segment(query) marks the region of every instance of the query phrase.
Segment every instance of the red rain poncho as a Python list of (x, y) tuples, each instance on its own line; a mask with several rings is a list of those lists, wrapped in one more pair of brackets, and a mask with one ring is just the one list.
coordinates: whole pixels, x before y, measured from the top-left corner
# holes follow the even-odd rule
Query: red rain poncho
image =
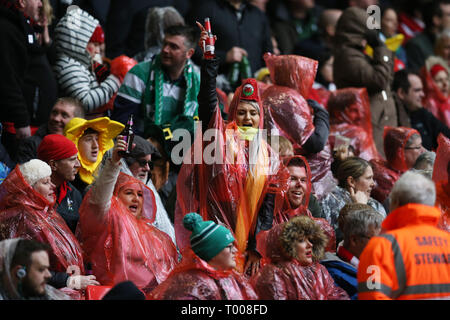
[[(282, 179), (289, 179), (289, 173), (287, 166), (292, 159), (297, 158), (302, 160), (306, 167), (307, 187), (304, 195), (302, 204), (298, 208), (294, 209), (291, 206), (287, 194), (289, 186), (287, 184), (284, 188), (280, 188), (278, 193), (276, 194), (274, 210), (273, 226), (278, 225), (286, 222), (296, 216), (305, 215), (311, 218), (320, 225), (320, 226), (329, 239), (326, 251), (336, 252), (336, 242), (334, 229), (327, 220), (320, 218), (314, 218), (308, 208), (311, 191), (311, 172), (308, 163), (304, 157), (298, 155), (283, 159), (283, 168), (279, 170), (279, 177)], [(266, 231), (261, 231), (257, 236), (257, 246), (258, 252), (265, 252), (267, 237), (271, 230)]]
[(450, 173), (450, 139), (446, 138), (442, 133), (438, 137), (438, 147), (436, 151), (436, 157), (433, 170), (433, 180), (436, 185), (436, 201), (435, 206), (441, 210), (442, 214), (439, 222), (438, 227), (449, 232), (450, 232), (450, 185), (449, 181)]
[(84, 274), (84, 268), (81, 248), (77, 240), (60, 215), (54, 210), (53, 205), (50, 203), (27, 183), (22, 175), (17, 165), (0, 186), (0, 238), (1, 240), (19, 237), (49, 244), (52, 250), (49, 252), (50, 262), (50, 270), (57, 272), (67, 272), (68, 266), (75, 266), (80, 272), (80, 274)]
[[(258, 148), (253, 154), (252, 165), (248, 166), (249, 150), (240, 138), (240, 134), (235, 121), (237, 108), (240, 100), (242, 85), (236, 91), (230, 106), (229, 121), (225, 122), (222, 118), (218, 107), (208, 127), (216, 129), (215, 148), (216, 160), (208, 164), (204, 158), (195, 164), (196, 155), (211, 154), (210, 145), (202, 142), (201, 129), (197, 129), (195, 141), (185, 159), (177, 179), (177, 201), (174, 224), (177, 244), (181, 250), (189, 246), (189, 240), (190, 232), (184, 228), (182, 221), (185, 214), (192, 212), (197, 212), (206, 220), (210, 220), (224, 225), (234, 233), (238, 249), (237, 258), (238, 270), (243, 270), (243, 254), (246, 249), (249, 236), (254, 232), (260, 206), (268, 192), (276, 192), (278, 182), (275, 177), (279, 163), (277, 156), (263, 138), (258, 135), (263, 133), (260, 129), (254, 138), (260, 143), (253, 143)], [(263, 108), (260, 103), (260, 120), (259, 129), (263, 128), (264, 120)]]
[(273, 85), (265, 89), (261, 97), (265, 112), (266, 121), (265, 126), (271, 135), (270, 129), (279, 129), (281, 135), (289, 139), (293, 145), (295, 149), (301, 147), (308, 139), (314, 131), (312, 111), (305, 99), (309, 97), (309, 93), (312, 87), (317, 70), (318, 62), (305, 57), (293, 55), (286, 55), (276, 56), (269, 53), (264, 55), (264, 59), (269, 70)]
[(309, 97), (310, 91), (313, 86), (318, 66), (318, 61), (301, 56), (293, 55), (273, 55), (267, 52), (264, 56), (265, 63), (270, 72), (270, 77), (273, 84), (294, 89), (301, 94), (305, 98)]
[(354, 147), (356, 155), (368, 161), (372, 159), (381, 158), (376, 148), (373, 138), (370, 107), (370, 103), (366, 88), (347, 88), (337, 90), (331, 93), (327, 106), (330, 116), (330, 132), (329, 139), (331, 147), (334, 148), (336, 134), (350, 138), (350, 145)]
[(252, 284), (260, 298), (264, 300), (349, 300), (347, 293), (335, 284), (333, 279), (324, 266), (315, 261), (311, 265), (303, 266), (295, 259), (287, 256), (282, 248), (279, 240), (283, 230), (284, 224), (280, 224), (273, 227), (269, 232), (267, 236), (267, 246), (265, 251), (262, 251), (264, 259), (270, 262), (263, 266), (260, 270), (251, 280)]
[(152, 291), (146, 298), (150, 300), (257, 300), (258, 297), (246, 278), (241, 274), (234, 271), (217, 271), (206, 262), (200, 258), (188, 247), (183, 253), (182, 261), (177, 266), (165, 281)]
[(277, 128), (280, 135), (286, 137), (293, 145), (295, 154), (303, 154), (308, 161), (311, 169), (313, 179), (312, 180), (314, 193), (319, 199), (325, 194), (335, 188), (335, 183), (331, 171), (332, 156), (329, 144), (327, 143), (322, 151), (316, 154), (309, 154), (302, 149), (302, 146), (308, 139), (314, 131), (313, 116), (313, 112), (304, 98), (309, 96), (317, 70), (317, 61), (300, 56), (292, 55), (287, 55), (277, 56), (266, 54), (264, 58), (270, 71), (271, 78), (274, 85), (265, 90), (262, 99), (265, 111), (266, 120), (266, 124), (269, 134), (272, 134), (271, 129)]
[[(79, 211), (80, 215), (80, 230), (83, 248), (86, 255), (86, 260), (92, 264), (92, 269), (98, 280), (102, 285), (113, 285), (126, 280), (132, 281), (137, 287), (145, 292), (149, 291), (165, 280), (177, 261), (177, 254), (175, 246), (169, 236), (165, 233), (152, 226), (156, 212), (155, 198), (151, 190), (140, 181), (124, 173), (120, 173), (115, 184), (109, 208), (100, 207), (90, 201), (93, 194), (94, 185), (85, 196)], [(143, 195), (143, 204), (142, 215), (138, 218), (133, 215), (118, 197), (119, 190), (126, 185), (138, 183), (142, 187)], [(105, 165), (104, 170), (108, 169)]]
[(450, 96), (445, 96), (439, 89), (435, 83), (429, 71), (427, 71), (425, 65), (420, 71), (420, 75), (422, 79), (424, 86), (424, 90), (425, 96), (422, 102), (425, 108), (433, 114), (434, 116), (448, 127), (450, 127)]
[(283, 159), (283, 166), (286, 166), (282, 169), (286, 172), (287, 179), (289, 179), (289, 172), (287, 168), (288, 163), (293, 159), (296, 158), (300, 159), (304, 163), (306, 168), (307, 186), (306, 190), (303, 197), (303, 201), (301, 205), (296, 209), (292, 209), (287, 194), (288, 190), (288, 186), (280, 191), (276, 196), (275, 200), (274, 213), (274, 219), (273, 223), (274, 225), (283, 223), (288, 221), (291, 217), (302, 215), (306, 215), (312, 218), (312, 215), (308, 209), (309, 200), (311, 192), (311, 173), (308, 162), (306, 160), (303, 156), (298, 155)]
[(326, 107), (328, 102), (328, 100), (332, 91), (328, 90), (324, 88), (318, 88), (316, 89), (313, 87), (310, 92), (309, 97), (309, 99), (312, 99), (316, 101), (322, 105)]
[(416, 130), (411, 128), (401, 127), (392, 128), (390, 127), (385, 127), (384, 134), (384, 149), (387, 161), (378, 159), (379, 160), (371, 160), (374, 176), (374, 180), (376, 184), (372, 191), (372, 197), (382, 203), (383, 203), (388, 196), (393, 186), (403, 172), (404, 173), (409, 169), (406, 163), (404, 152), (405, 145), (410, 137), (414, 134), (421, 134)]
[(277, 129), (280, 135), (285, 137), (292, 143), (294, 148), (300, 148), (308, 139), (314, 131), (314, 127), (311, 109), (305, 99), (295, 90), (290, 88), (277, 85), (272, 85), (265, 90), (262, 96), (262, 100), (265, 113), (265, 127), (268, 131), (268, 134), (273, 134), (272, 130)]

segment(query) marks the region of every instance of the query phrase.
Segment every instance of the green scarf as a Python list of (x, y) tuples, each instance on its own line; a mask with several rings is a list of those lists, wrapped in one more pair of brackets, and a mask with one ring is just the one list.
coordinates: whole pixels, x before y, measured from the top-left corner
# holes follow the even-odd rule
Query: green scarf
[[(187, 60), (184, 70), (184, 76), (186, 83), (186, 90), (184, 102), (184, 109), (183, 116), (192, 117), (198, 116), (198, 106), (197, 97), (200, 87), (200, 75), (194, 71), (194, 68), (190, 60)], [(146, 91), (148, 91), (152, 84), (155, 89), (155, 110), (154, 123), (157, 125), (165, 125), (161, 123), (163, 111), (164, 112), (162, 104), (163, 92), (164, 75), (161, 64), (160, 55), (156, 55), (151, 64), (149, 76), (154, 71), (153, 83), (147, 83)]]

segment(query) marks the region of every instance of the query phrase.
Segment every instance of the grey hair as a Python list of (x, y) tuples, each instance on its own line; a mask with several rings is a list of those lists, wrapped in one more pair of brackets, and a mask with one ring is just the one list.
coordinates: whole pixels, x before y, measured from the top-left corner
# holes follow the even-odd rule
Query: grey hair
[(153, 7), (149, 8), (148, 13), (146, 19), (146, 30), (144, 43), (146, 51), (153, 46), (161, 47), (163, 43), (164, 37), (164, 31), (167, 27), (175, 25), (185, 25), (184, 19), (180, 13), (172, 6), (166, 7)]
[(349, 211), (345, 218), (345, 222), (343, 225), (344, 242), (348, 242), (351, 236), (360, 235), (367, 235), (370, 226), (373, 226), (373, 228), (377, 229), (381, 227), (381, 224), (384, 218), (380, 213), (376, 211), (372, 208), (368, 206), (368, 208), (360, 209), (356, 209)]
[(391, 191), (390, 196), (391, 211), (399, 207), (412, 203), (422, 204), (432, 206), (434, 205), (436, 198), (436, 191), (434, 182), (422, 174), (415, 172), (407, 171), (398, 179)]
[(404, 147), (407, 148), (411, 146), (414, 142), (417, 139), (421, 137), (419, 134), (415, 133), (411, 135), (407, 141)]

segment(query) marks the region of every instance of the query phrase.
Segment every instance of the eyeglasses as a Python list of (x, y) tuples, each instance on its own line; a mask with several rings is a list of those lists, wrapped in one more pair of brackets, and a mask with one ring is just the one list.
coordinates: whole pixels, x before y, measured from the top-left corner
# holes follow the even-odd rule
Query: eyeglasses
[(139, 159), (135, 161), (140, 165), (138, 166), (145, 167), (147, 164), (152, 171), (153, 168), (153, 163), (150, 159), (149, 161), (143, 159)]
[(229, 252), (232, 252), (234, 246), (235, 245), (231, 244), (227, 246), (223, 249), (229, 249)]

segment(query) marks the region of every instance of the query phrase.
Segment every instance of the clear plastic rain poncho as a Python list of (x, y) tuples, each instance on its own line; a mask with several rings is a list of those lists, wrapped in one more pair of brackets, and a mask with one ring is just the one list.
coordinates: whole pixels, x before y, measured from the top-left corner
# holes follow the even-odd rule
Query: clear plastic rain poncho
[(258, 298), (254, 290), (244, 275), (233, 270), (227, 271), (220, 271), (216, 270), (206, 262), (199, 258), (189, 246), (183, 253), (183, 259), (177, 266), (169, 276), (167, 280), (154, 289), (147, 297), (150, 300), (257, 300)]
[(385, 127), (384, 134), (384, 149), (387, 160), (379, 159), (371, 160), (374, 176), (374, 180), (376, 184), (372, 191), (372, 197), (382, 203), (386, 200), (393, 186), (400, 176), (400, 175), (408, 170), (405, 158), (404, 149), (409, 138), (414, 134), (420, 135), (420, 133), (415, 129), (403, 127)]
[(433, 180), (436, 185), (436, 201), (435, 206), (441, 209), (442, 214), (439, 222), (438, 227), (449, 232), (450, 232), (450, 186), (449, 182), (450, 172), (450, 139), (446, 138), (442, 133), (438, 137), (438, 147), (436, 151), (436, 157), (433, 170)]
[[(251, 144), (241, 138), (241, 134), (235, 120), (242, 89), (242, 84), (235, 92), (228, 115), (229, 121), (225, 122), (222, 118), (218, 107), (210, 122), (209, 128), (216, 129), (214, 152), (210, 142), (203, 142), (202, 130), (198, 127), (194, 143), (185, 158), (177, 179), (177, 201), (174, 224), (178, 248), (182, 250), (189, 246), (190, 231), (185, 229), (182, 222), (183, 216), (191, 212), (197, 212), (206, 220), (211, 220), (226, 227), (233, 232), (238, 249), (237, 258), (238, 270), (243, 271), (243, 255), (246, 249), (248, 240), (255, 230), (259, 210), (267, 192), (275, 193), (278, 188), (277, 176), (279, 161), (277, 154), (273, 152), (263, 137), (264, 112), (261, 103), (259, 108), (260, 116), (259, 130), (255, 135)], [(214, 160), (210, 162), (204, 156), (214, 154)], [(202, 158), (197, 162), (199, 153)]]
[[(261, 251), (263, 258), (263, 265), (256, 275), (252, 277), (251, 282), (260, 298), (264, 300), (349, 300), (348, 296), (344, 290), (336, 286), (333, 279), (324, 266), (314, 260), (310, 265), (304, 266), (299, 263), (299, 261), (289, 255), (282, 247), (280, 239), (285, 223), (274, 226), (268, 233), (265, 250)], [(320, 251), (324, 251), (326, 245), (319, 237), (317, 233), (320, 226), (316, 224), (315, 228), (305, 231), (309, 240), (313, 245), (312, 251), (314, 256), (321, 256)]]
[(343, 88), (331, 93), (327, 105), (330, 116), (330, 130), (329, 141), (332, 148), (334, 148), (336, 137), (337, 135), (344, 136), (350, 139), (350, 145), (356, 150), (356, 155), (368, 161), (372, 159), (376, 159), (381, 158), (376, 148), (373, 137), (371, 119), (370, 102), (366, 88)]
[(314, 194), (319, 198), (334, 188), (335, 184), (331, 171), (332, 156), (330, 144), (328, 142), (320, 153), (310, 154), (302, 149), (302, 145), (306, 142), (313, 132), (315, 128), (313, 122), (313, 111), (305, 99), (309, 96), (317, 70), (317, 61), (302, 56), (290, 55), (275, 56), (267, 53), (264, 57), (266, 64), (270, 71), (271, 80), (275, 84), (265, 89), (262, 99), (266, 118), (265, 123), (269, 133), (274, 129), (279, 130), (278, 134), (288, 139), (293, 145), (295, 154), (301, 154), (307, 159), (311, 169)]
[(77, 240), (62, 218), (53, 207), (53, 204), (49, 202), (29, 185), (25, 180), (20, 171), (19, 166), (17, 166), (4, 181), (0, 186), (0, 239), (23, 238), (49, 244), (51, 248), (49, 255), (50, 261), (50, 270), (57, 272), (67, 272), (69, 266), (74, 266), (78, 268), (81, 274), (84, 274), (84, 267), (83, 263), (82, 250)]
[(433, 114), (436, 118), (449, 127), (450, 127), (450, 95), (446, 96), (441, 92), (435, 83), (430, 73), (424, 65), (420, 71), (420, 75), (423, 83), (425, 96), (422, 102), (425, 108)]
[[(113, 285), (126, 280), (131, 280), (141, 290), (148, 292), (166, 279), (168, 275), (177, 262), (177, 251), (170, 237), (165, 233), (152, 226), (155, 217), (156, 209), (155, 199), (151, 190), (139, 180), (121, 172), (117, 179), (111, 199), (109, 208), (100, 207), (90, 201), (94, 190), (95, 184), (87, 193), (80, 208), (80, 225), (81, 241), (86, 257), (86, 261), (91, 263), (93, 272), (99, 282), (103, 285)], [(141, 186), (143, 193), (143, 202), (142, 215), (138, 218), (133, 215), (118, 197), (119, 189), (130, 184), (137, 184)], [(98, 214), (105, 211), (104, 215)]]
[[(23, 299), (18, 289), (13, 283), (12, 277), (10, 272), (11, 268), (12, 259), (13, 259), (18, 242), (24, 238), (16, 238), (12, 239), (7, 239), (0, 242), (0, 277), (1, 281), (0, 288), (0, 300), (18, 300)], [(46, 293), (44, 298), (43, 296), (43, 300), (70, 300), (69, 296), (58, 290), (46, 284)]]

